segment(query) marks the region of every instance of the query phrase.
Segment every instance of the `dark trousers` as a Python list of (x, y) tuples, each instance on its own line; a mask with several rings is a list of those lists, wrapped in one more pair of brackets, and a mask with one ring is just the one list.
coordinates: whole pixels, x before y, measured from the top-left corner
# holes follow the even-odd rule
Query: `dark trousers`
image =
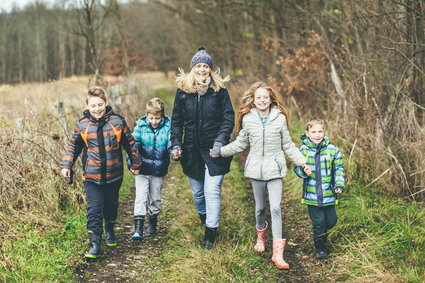
[(118, 206), (119, 190), (122, 183), (122, 180), (109, 184), (102, 185), (98, 185), (92, 182), (84, 181), (84, 186), (87, 198), (87, 230), (95, 233), (102, 236), (103, 228), (103, 219), (110, 221), (115, 221), (117, 217), (118, 211)]
[(312, 222), (313, 238), (317, 238), (321, 236), (326, 236), (328, 230), (335, 226), (337, 222), (337, 217), (336, 210), (334, 205), (330, 206), (323, 207), (319, 207), (311, 205), (308, 205), (308, 211), (310, 218)]

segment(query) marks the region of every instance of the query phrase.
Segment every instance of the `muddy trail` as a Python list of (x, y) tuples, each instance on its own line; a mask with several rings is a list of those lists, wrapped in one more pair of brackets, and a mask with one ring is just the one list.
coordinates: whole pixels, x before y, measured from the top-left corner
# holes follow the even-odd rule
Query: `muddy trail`
[[(181, 188), (176, 181), (183, 176), (174, 176), (175, 170), (170, 170), (165, 182), (163, 192), (162, 210), (158, 223), (158, 233), (153, 237), (146, 237), (141, 241), (136, 241), (131, 239), (133, 231), (133, 212), (134, 188), (130, 188), (131, 193), (125, 200), (121, 202), (119, 216), (116, 227), (116, 232), (119, 243), (116, 247), (108, 247), (102, 242), (102, 257), (95, 262), (87, 263), (80, 265), (76, 269), (80, 282), (152, 282), (157, 280), (145, 280), (149, 274), (162, 268), (161, 264), (154, 265), (159, 262), (151, 259), (160, 257), (162, 252), (168, 248), (167, 243), (171, 238), (169, 234), (170, 226), (174, 218), (178, 218), (179, 214), (194, 208), (192, 207), (180, 208), (173, 207), (173, 201), (176, 197), (176, 191), (190, 188)], [(288, 200), (282, 199), (282, 207), (288, 239), (288, 243), (285, 249), (285, 258), (291, 266), (290, 270), (281, 271), (276, 269), (272, 278), (262, 278), (269, 282), (297, 282), (330, 281), (334, 281), (329, 273), (329, 265), (332, 261), (332, 257), (323, 261), (316, 260), (313, 256), (313, 247), (310, 235), (311, 231), (309, 219), (302, 205), (300, 207), (298, 197)], [(270, 259), (272, 254), (270, 247), (266, 252), (258, 256), (266, 268), (274, 269)], [(269, 235), (267, 245), (271, 247), (271, 235)], [(251, 195), (249, 200), (254, 208), (254, 201)], [(250, 188), (250, 182), (246, 181), (246, 187)], [(252, 245), (254, 245), (255, 238), (252, 238)], [(173, 167), (181, 165), (173, 163)], [(193, 245), (200, 245), (196, 241)], [(227, 228), (222, 226), (222, 230)], [(285, 186), (290, 184), (291, 180)]]
[[(118, 241), (118, 245), (114, 247), (108, 247), (102, 240), (102, 256), (95, 261), (85, 263), (75, 268), (80, 282), (144, 282), (143, 277), (140, 277), (140, 270), (151, 257), (157, 257), (163, 248), (161, 241), (162, 237), (167, 234), (167, 228), (169, 225), (167, 218), (161, 219), (158, 223), (158, 231), (156, 235), (152, 237), (144, 237), (143, 240), (131, 240), (134, 230), (133, 212), (135, 188), (133, 185), (130, 189), (130, 194), (125, 200), (120, 201), (119, 212), (115, 231)], [(163, 199), (163, 211), (167, 210), (167, 200)], [(132, 266), (139, 266), (137, 272)], [(146, 231), (147, 223), (145, 222), (144, 227)], [(172, 176), (168, 176), (168, 179), (172, 178)]]

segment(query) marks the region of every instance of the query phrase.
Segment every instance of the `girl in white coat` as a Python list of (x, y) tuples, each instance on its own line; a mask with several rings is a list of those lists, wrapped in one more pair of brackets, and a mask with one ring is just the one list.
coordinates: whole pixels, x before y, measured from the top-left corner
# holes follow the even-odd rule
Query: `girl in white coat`
[(288, 132), (287, 111), (272, 87), (263, 82), (255, 82), (244, 94), (241, 107), (237, 119), (236, 129), (239, 133), (238, 137), (231, 143), (220, 148), (220, 155), (224, 157), (241, 152), (249, 147), (249, 153), (245, 165), (244, 173), (246, 177), (251, 178), (255, 200), (255, 205), (257, 240), (254, 249), (258, 252), (265, 252), (265, 235), (268, 224), (265, 219), (266, 213), (266, 195), (268, 191), (269, 197), (273, 239), (273, 251), (272, 262), (280, 269), (289, 269), (289, 264), (284, 261), (283, 253), (287, 238), (282, 236), (283, 226), (281, 214), (282, 178), (286, 176), (287, 170), (285, 159), (285, 154), (294, 161), (295, 165), (308, 169), (305, 158), (293, 142)]

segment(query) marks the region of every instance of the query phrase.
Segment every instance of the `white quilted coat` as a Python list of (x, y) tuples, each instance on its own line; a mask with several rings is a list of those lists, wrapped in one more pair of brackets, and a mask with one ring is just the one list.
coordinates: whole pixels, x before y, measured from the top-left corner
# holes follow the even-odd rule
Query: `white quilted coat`
[(268, 180), (285, 177), (287, 173), (287, 169), (284, 155), (286, 155), (294, 161), (295, 165), (300, 166), (306, 163), (306, 159), (295, 145), (292, 140), (288, 131), (285, 115), (280, 112), (277, 108), (272, 108), (270, 112), (269, 117), (264, 127), (259, 117), (256, 109), (252, 108), (250, 112), (243, 116), (242, 130), (239, 133), (238, 137), (231, 143), (221, 148), (221, 156), (226, 157), (241, 152), (250, 146), (249, 153), (245, 164), (244, 173), (246, 177), (259, 180)]

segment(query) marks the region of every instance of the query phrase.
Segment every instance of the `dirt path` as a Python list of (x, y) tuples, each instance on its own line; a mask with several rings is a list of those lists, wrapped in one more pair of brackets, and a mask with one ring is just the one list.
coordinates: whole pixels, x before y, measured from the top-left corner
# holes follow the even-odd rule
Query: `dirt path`
[[(161, 252), (165, 247), (169, 238), (168, 231), (172, 220), (180, 211), (172, 206), (172, 201), (176, 196), (175, 192), (179, 189), (172, 180), (177, 178), (171, 172), (167, 177), (164, 187), (166, 191), (163, 197), (162, 206), (163, 210), (158, 223), (158, 234), (151, 238), (144, 238), (143, 242), (130, 240), (133, 230), (133, 209), (134, 189), (130, 189), (131, 193), (127, 200), (121, 203), (117, 227), (117, 235), (119, 242), (118, 247), (107, 247), (103, 244), (103, 256), (96, 262), (79, 266), (76, 271), (79, 275), (80, 282), (143, 282), (143, 275), (162, 267), (155, 265), (151, 259), (161, 257)], [(285, 253), (285, 257), (292, 267), (289, 271), (277, 271), (278, 282), (303, 282), (334, 281), (329, 274), (330, 270), (326, 266), (331, 263), (331, 259), (323, 261), (318, 261), (312, 256), (313, 248), (310, 233), (310, 223), (303, 206), (300, 206), (297, 197), (289, 200), (283, 200), (283, 210), (286, 223), (286, 229), (289, 240)], [(273, 268), (270, 261), (271, 253), (270, 249), (261, 256), (264, 265)], [(178, 163), (172, 166), (180, 166)], [(253, 202), (253, 198), (248, 201)]]
[[(169, 220), (162, 217), (158, 223), (158, 232), (156, 236), (152, 237), (146, 237), (141, 241), (137, 241), (130, 239), (134, 232), (133, 215), (134, 199), (135, 187), (130, 188), (130, 194), (126, 200), (120, 202), (118, 221), (116, 227), (116, 233), (119, 244), (115, 247), (107, 247), (102, 241), (102, 256), (95, 262), (87, 263), (77, 267), (76, 272), (79, 276), (79, 282), (142, 282), (143, 278), (138, 277), (139, 269), (137, 271), (133, 269), (133, 266), (142, 265), (152, 256), (158, 255), (162, 247), (160, 243), (161, 238), (166, 234), (169, 226)], [(163, 200), (163, 211), (168, 209), (168, 204), (167, 200)], [(172, 178), (172, 176), (168, 176), (167, 179)], [(148, 224), (145, 223), (145, 230)]]

